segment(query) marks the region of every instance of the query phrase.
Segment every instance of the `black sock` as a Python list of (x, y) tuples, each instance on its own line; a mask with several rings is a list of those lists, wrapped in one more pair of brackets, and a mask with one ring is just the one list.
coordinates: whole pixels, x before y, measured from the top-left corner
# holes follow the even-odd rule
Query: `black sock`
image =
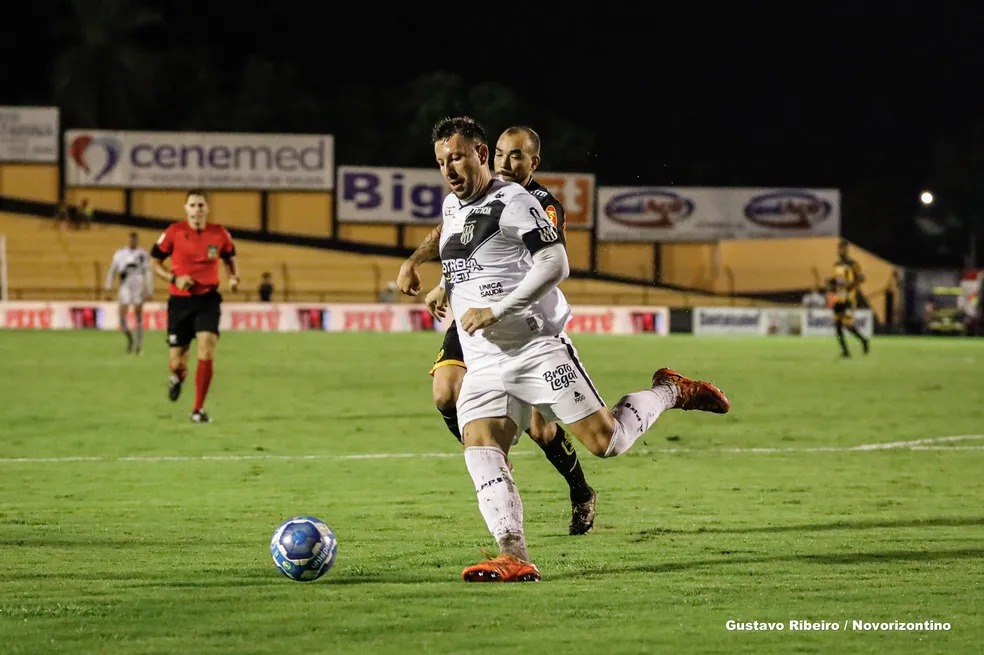
[(463, 440), (459, 427), (456, 406), (452, 406), (449, 408), (437, 407), (449, 430), (461, 444)]
[(843, 325), (839, 321), (836, 325), (836, 332), (837, 338), (840, 344), (842, 351), (844, 355), (850, 355), (844, 336)]
[(586, 480), (574, 446), (562, 428), (558, 425), (556, 429), (556, 435), (548, 444), (540, 446), (549, 461), (566, 480), (570, 488), (571, 503), (581, 503), (586, 501), (591, 497), (592, 491)]

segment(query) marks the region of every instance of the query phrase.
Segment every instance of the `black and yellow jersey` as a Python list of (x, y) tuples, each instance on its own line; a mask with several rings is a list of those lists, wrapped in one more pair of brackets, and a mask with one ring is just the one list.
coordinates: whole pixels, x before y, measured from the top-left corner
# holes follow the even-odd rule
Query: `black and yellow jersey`
[(857, 293), (862, 278), (860, 266), (854, 259), (846, 258), (838, 261), (834, 266), (833, 287), (834, 298), (836, 303), (846, 303), (853, 307), (857, 305)]
[(547, 188), (535, 180), (531, 178), (529, 182), (525, 187), (537, 200), (543, 208), (547, 216), (562, 235), (566, 235), (566, 218), (563, 206), (552, 194)]

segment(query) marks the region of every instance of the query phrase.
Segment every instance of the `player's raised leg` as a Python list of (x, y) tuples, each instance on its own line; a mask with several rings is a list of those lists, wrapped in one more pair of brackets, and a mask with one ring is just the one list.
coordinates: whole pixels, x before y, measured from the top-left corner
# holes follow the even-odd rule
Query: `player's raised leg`
[(638, 391), (622, 397), (610, 410), (601, 409), (582, 420), (569, 424), (568, 429), (595, 455), (601, 457), (612, 457), (625, 453), (652, 426), (663, 412), (670, 409), (695, 410), (723, 414), (730, 410), (730, 403), (722, 391), (709, 382), (689, 379), (667, 368), (661, 368), (654, 373), (651, 388)]
[(546, 421), (539, 412), (533, 412), (530, 427), (526, 432), (541, 449), (549, 461), (568, 484), (572, 509), (571, 520), (569, 527), (569, 535), (579, 535), (587, 533), (593, 526), (596, 509), (596, 493), (586, 480), (574, 446), (563, 429), (555, 421)]

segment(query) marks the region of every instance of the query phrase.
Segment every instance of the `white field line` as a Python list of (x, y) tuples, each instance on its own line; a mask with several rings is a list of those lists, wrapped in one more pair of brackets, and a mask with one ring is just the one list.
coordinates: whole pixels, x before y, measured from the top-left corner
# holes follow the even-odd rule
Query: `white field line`
[[(266, 461), (340, 461), (398, 459), (424, 459), (461, 457), (461, 452), (431, 453), (374, 453), (339, 455), (279, 455), (267, 454), (245, 455), (165, 456), (121, 456), (117, 457), (101, 456), (32, 457), (0, 458), (0, 464), (143, 462)], [(706, 454), (710, 453), (742, 455), (875, 452), (889, 450), (938, 451), (942, 450), (979, 451), (984, 450), (984, 445), (943, 445), (957, 442), (984, 440), (984, 434), (948, 436), (840, 447), (770, 448), (715, 448), (705, 449), (683, 448), (658, 448), (629, 451), (638, 454), (678, 454), (685, 453)], [(527, 456), (539, 451), (513, 451), (512, 456)]]

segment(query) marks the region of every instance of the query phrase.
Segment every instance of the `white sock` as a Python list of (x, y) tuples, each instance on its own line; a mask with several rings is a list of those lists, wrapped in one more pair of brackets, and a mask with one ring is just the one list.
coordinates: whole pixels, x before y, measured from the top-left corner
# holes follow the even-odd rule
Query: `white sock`
[(628, 451), (637, 440), (653, 425), (662, 412), (674, 406), (678, 393), (675, 385), (661, 384), (653, 388), (629, 394), (620, 399), (611, 410), (616, 422), (615, 430), (604, 457), (613, 457)]
[(480, 510), (491, 533), (499, 544), (501, 551), (529, 562), (523, 531), (523, 508), (521, 499), (508, 467), (505, 456), (501, 450), (495, 447), (466, 447), (464, 451), (466, 465), (475, 485)]

